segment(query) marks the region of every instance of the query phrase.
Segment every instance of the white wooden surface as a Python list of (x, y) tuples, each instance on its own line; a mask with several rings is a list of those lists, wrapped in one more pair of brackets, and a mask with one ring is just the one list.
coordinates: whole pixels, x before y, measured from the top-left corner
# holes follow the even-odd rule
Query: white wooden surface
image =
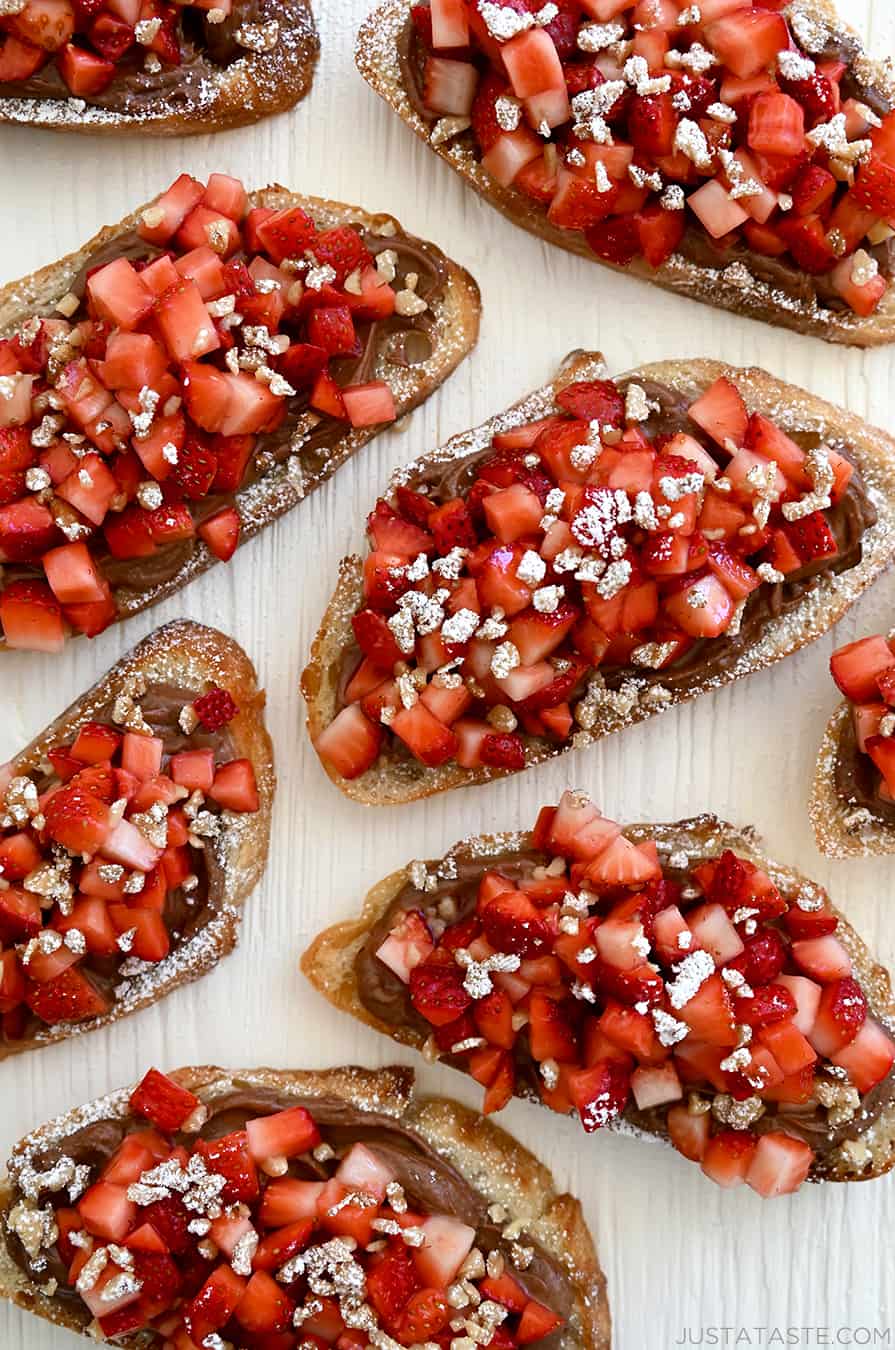
[[(298, 955), (318, 928), (353, 911), (367, 886), (412, 856), (436, 856), (463, 833), (527, 822), (568, 783), (588, 788), (607, 811), (625, 819), (672, 819), (707, 808), (758, 827), (774, 851), (822, 880), (887, 963), (895, 961), (890, 868), (885, 861), (830, 864), (817, 856), (804, 805), (822, 725), (835, 701), (827, 667), (833, 636), (761, 676), (525, 776), (403, 809), (368, 811), (347, 802), (325, 778), (305, 737), (297, 682), (340, 557), (360, 543), (366, 513), (389, 469), (496, 410), (550, 374), (562, 354), (577, 346), (601, 347), (615, 371), (664, 356), (713, 355), (741, 364), (759, 363), (888, 427), (895, 427), (895, 354), (849, 352), (664, 295), (535, 242), (482, 204), (387, 111), (355, 72), (350, 52), (365, 0), (326, 0), (318, 8), (323, 51), (313, 92), (293, 113), (236, 133), (177, 142), (116, 141), (0, 127), (0, 154), (6, 186), (0, 211), (0, 280), (12, 279), (54, 259), (168, 184), (177, 172), (229, 171), (255, 186), (273, 182), (395, 213), (406, 226), (437, 241), (472, 270), (483, 288), (484, 320), (479, 349), (403, 431), (384, 435), (292, 515), (170, 602), (93, 642), (74, 642), (58, 660), (7, 656), (0, 672), (0, 763), (147, 631), (181, 614), (219, 625), (245, 645), (266, 684), (280, 780), (269, 869), (248, 910), (242, 945), (213, 975), (110, 1030), (0, 1065), (0, 1151), (42, 1119), (141, 1075), (146, 1067), (211, 1062), (234, 1065), (314, 1066), (352, 1061), (374, 1064), (397, 1058), (392, 1045), (325, 1006), (297, 972)], [(722, 1193), (671, 1152), (623, 1139), (583, 1136), (573, 1123), (514, 1102), (503, 1121), (553, 1166), (559, 1181), (581, 1197), (608, 1276), (618, 1350), (667, 1350), (687, 1335), (718, 1345), (895, 1344), (895, 1274), (887, 1240), (895, 1225), (895, 1182), (889, 1179), (852, 1187), (806, 1188), (793, 1198), (763, 1203), (749, 1192)], [(0, 1347), (7, 1350), (62, 1350), (75, 1339), (6, 1306), (0, 1309)], [(850, 0), (844, 11), (878, 53), (895, 50), (895, 9), (889, 0)], [(834, 635), (837, 643), (891, 624), (895, 576), (883, 578)], [(423, 1085), (475, 1100), (465, 1078), (423, 1066)]]

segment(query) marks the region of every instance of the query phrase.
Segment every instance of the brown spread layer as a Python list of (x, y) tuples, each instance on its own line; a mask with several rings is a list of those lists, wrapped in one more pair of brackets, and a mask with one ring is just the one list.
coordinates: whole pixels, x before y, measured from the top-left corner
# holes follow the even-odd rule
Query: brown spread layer
[[(427, 359), (434, 344), (434, 307), (445, 292), (448, 276), (446, 257), (431, 244), (404, 233), (384, 237), (361, 231), (364, 244), (374, 257), (388, 248), (397, 254), (397, 279), (401, 283), (408, 272), (418, 273), (417, 293), (430, 307), (418, 316), (404, 317), (394, 314), (386, 320), (355, 324), (362, 350), (359, 355), (332, 359), (329, 367), (340, 386), (365, 382), (371, 378), (379, 354), (397, 368), (415, 364), (414, 342), (428, 348), (421, 359)], [(303, 389), (287, 400), (287, 415), (275, 432), (260, 436), (241, 487), (235, 494), (216, 493), (190, 503), (191, 513), (197, 525), (226, 506), (239, 503), (239, 493), (298, 450), (301, 456), (305, 480), (313, 484), (325, 473), (327, 461), (335, 445), (351, 431), (346, 422), (316, 413), (317, 423), (295, 448), (290, 442), (308, 408), (308, 391)], [(154, 554), (134, 559), (116, 559), (108, 553), (101, 533), (91, 539), (91, 550), (113, 590), (122, 588), (138, 595), (170, 582), (186, 564), (196, 549), (196, 539), (189, 539), (158, 549)], [(151, 259), (164, 252), (130, 230), (91, 254), (69, 288), (72, 293), (83, 297), (89, 272), (121, 256), (133, 261)], [(7, 566), (7, 580), (44, 575), (39, 566)]]
[[(316, 1181), (331, 1176), (353, 1143), (362, 1142), (375, 1151), (395, 1173), (413, 1211), (448, 1214), (476, 1229), (476, 1244), (485, 1254), (500, 1248), (514, 1277), (527, 1294), (567, 1319), (573, 1310), (574, 1294), (569, 1277), (557, 1259), (526, 1234), (526, 1245), (533, 1247), (533, 1260), (524, 1271), (512, 1266), (510, 1246), (488, 1215), (489, 1202), (461, 1173), (435, 1151), (421, 1135), (387, 1115), (363, 1111), (343, 1100), (328, 1098), (301, 1098), (234, 1079), (232, 1091), (208, 1101), (209, 1117), (198, 1134), (177, 1134), (173, 1141), (190, 1149), (198, 1138), (210, 1140), (244, 1128), (246, 1120), (300, 1105), (309, 1111), (337, 1156), (328, 1162), (317, 1162), (309, 1154), (290, 1160), (289, 1176)], [(64, 1155), (99, 1171), (130, 1131), (145, 1128), (145, 1122), (129, 1117), (96, 1121), (35, 1155), (31, 1161), (38, 1171), (47, 1170)], [(67, 1285), (67, 1268), (54, 1247), (47, 1254), (47, 1268), (40, 1272), (41, 1281), (54, 1277), (60, 1285), (56, 1297), (82, 1307), (79, 1297)], [(6, 1246), (17, 1266), (26, 1274), (32, 1274), (27, 1255), (16, 1235), (4, 1230)], [(555, 1350), (562, 1336), (558, 1331), (540, 1342), (547, 1350)]]
[(835, 763), (835, 784), (838, 797), (850, 808), (865, 808), (872, 816), (888, 825), (895, 825), (895, 804), (886, 801), (878, 794), (883, 781), (882, 776), (869, 756), (861, 752), (858, 746), (853, 721), (850, 716), (844, 720), (840, 731)]
[[(354, 970), (359, 1000), (370, 1014), (391, 1027), (409, 1027), (428, 1039), (433, 1028), (413, 1007), (408, 988), (375, 954), (403, 910), (435, 907), (442, 898), (450, 896), (457, 902), (457, 923), (475, 910), (479, 882), (484, 869), (495, 870), (512, 880), (525, 878), (551, 861), (546, 854), (531, 849), (480, 858), (471, 856), (457, 861), (457, 879), (438, 880), (435, 890), (422, 893), (408, 881), (371, 931), (355, 960)], [(851, 1121), (831, 1130), (821, 1107), (811, 1101), (804, 1106), (779, 1107), (768, 1101), (764, 1114), (751, 1128), (760, 1134), (782, 1126), (803, 1138), (818, 1154), (813, 1173), (822, 1176), (825, 1158), (844, 1141), (861, 1137), (895, 1098), (895, 1069), (863, 1098), (860, 1110)], [(528, 1045), (527, 1031), (524, 1027), (514, 1042), (518, 1094), (540, 1102), (539, 1072)], [(649, 1133), (665, 1136), (664, 1112), (658, 1109), (641, 1112), (631, 1102), (625, 1112), (625, 1120)], [(667, 879), (682, 882), (687, 874), (665, 864), (662, 871)], [(466, 1061), (461, 1057), (446, 1055), (441, 1058), (453, 1067), (465, 1071)], [(690, 856), (691, 869), (707, 859)], [(437, 862), (426, 865), (431, 875), (435, 874)]]
[[(221, 911), (224, 905), (226, 880), (211, 845), (201, 850), (192, 850), (193, 870), (198, 879), (198, 885), (188, 894), (179, 887), (167, 895), (163, 919), (170, 936), (171, 952), (176, 952)], [(189, 691), (167, 684), (151, 685), (140, 701), (143, 716), (153, 733), (164, 741), (163, 766), (170, 756), (188, 748), (212, 748), (216, 764), (233, 758), (233, 745), (226, 727), (214, 732), (205, 731), (200, 724), (189, 737), (182, 732), (178, 720), (182, 708), (196, 699), (201, 691)], [(118, 972), (127, 955), (105, 957), (89, 952), (81, 960), (80, 967), (109, 999), (114, 1000), (114, 991), (120, 980)], [(46, 1025), (41, 1019), (29, 1013), (24, 1033), (25, 1039), (33, 1036)], [(93, 721), (112, 723), (112, 703), (96, 711)], [(49, 776), (37, 780), (38, 791), (42, 793), (54, 780)], [(205, 809), (215, 810), (214, 802), (209, 800)]]
[[(723, 269), (734, 263), (742, 263), (757, 280), (785, 293), (788, 298), (809, 307), (818, 302), (828, 309), (851, 313), (849, 306), (833, 289), (827, 274), (808, 275), (794, 263), (754, 252), (739, 243), (722, 247), (694, 223), (688, 228), (677, 250), (678, 255), (695, 266), (710, 269)], [(848, 66), (841, 80), (842, 97), (852, 97), (864, 103), (879, 116), (886, 116), (892, 109), (890, 100), (882, 90), (857, 80), (852, 64), (862, 52), (858, 41), (848, 35), (832, 35), (825, 49), (811, 54), (814, 61), (843, 61)], [(415, 112), (426, 121), (433, 122), (440, 116), (427, 108), (423, 95), (424, 45), (410, 19), (398, 37), (398, 55), (403, 87)], [(514, 223), (521, 224), (545, 216), (544, 208), (520, 192), (511, 190), (502, 198), (501, 207)], [(895, 276), (895, 242), (888, 241), (866, 249), (875, 259), (882, 275), (889, 279)], [(480, 159), (480, 150), (472, 132), (467, 131), (453, 143), (464, 141)]]

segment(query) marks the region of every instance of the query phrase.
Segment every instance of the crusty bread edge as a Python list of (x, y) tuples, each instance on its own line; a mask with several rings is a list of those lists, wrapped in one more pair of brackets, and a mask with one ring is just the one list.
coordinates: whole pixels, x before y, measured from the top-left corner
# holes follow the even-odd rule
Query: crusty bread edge
[[(294, 1096), (336, 1098), (363, 1109), (390, 1116), (419, 1135), (491, 1203), (499, 1203), (563, 1266), (576, 1296), (573, 1319), (561, 1340), (562, 1350), (609, 1350), (611, 1334), (605, 1279), (579, 1202), (568, 1194), (558, 1194), (550, 1171), (508, 1133), (450, 1099), (415, 1096), (413, 1070), (401, 1066), (371, 1070), (352, 1066), (318, 1071), (263, 1070), (228, 1070), (207, 1066), (175, 1070), (170, 1076), (205, 1100), (227, 1093), (235, 1080)], [(83, 1332), (86, 1324), (22, 1273), (0, 1239), (0, 1294), (23, 1308), (70, 1330)], [(84, 1108), (74, 1109), (32, 1132), (16, 1145), (12, 1156), (58, 1142), (89, 1119), (125, 1117), (131, 1088), (126, 1088)], [(0, 1185), (0, 1213), (8, 1207), (12, 1190), (8, 1178)], [(139, 1339), (131, 1336), (115, 1343), (135, 1347)]]
[(310, 0), (286, 0), (286, 4), (262, 1), (259, 18), (262, 25), (275, 17), (280, 26), (277, 46), (272, 52), (245, 50), (245, 55), (213, 72), (211, 83), (216, 86), (215, 96), (209, 104), (206, 99), (208, 81), (202, 81), (199, 98), (188, 100), (183, 111), (164, 111), (169, 105), (162, 94), (147, 114), (130, 116), (93, 106), (75, 98), (48, 99), (0, 97), (0, 122), (92, 135), (157, 136), (187, 136), (234, 129), (290, 109), (308, 94), (313, 81), (320, 45)]
[[(838, 576), (829, 574), (787, 615), (767, 623), (761, 635), (728, 670), (678, 691), (660, 706), (639, 701), (627, 713), (602, 704), (597, 723), (566, 746), (526, 737), (526, 768), (581, 746), (767, 667), (825, 633), (892, 560), (895, 543), (895, 439), (845, 411), (758, 368), (736, 368), (714, 360), (681, 360), (648, 364), (624, 376), (663, 382), (691, 399), (723, 375), (736, 382), (749, 408), (759, 408), (785, 428), (797, 425), (822, 432), (847, 446), (871, 492), (880, 519), (863, 536), (864, 553), (859, 565)], [(362, 601), (362, 561), (356, 555), (342, 561), (336, 589), (320, 624), (302, 680), (309, 733), (313, 741), (331, 721), (337, 712), (342, 653), (353, 640), (350, 618)], [(392, 805), (507, 775), (506, 771), (484, 768), (469, 771), (452, 762), (429, 770), (410, 757), (382, 756), (355, 780), (345, 780), (325, 764), (328, 775), (348, 797), (368, 805)], [(495, 432), (545, 415), (553, 406), (554, 394), (568, 383), (607, 375), (599, 353), (574, 352), (563, 362), (553, 381), (468, 433), (456, 436), (439, 449), (424, 455), (392, 476), (389, 491), (399, 482), (411, 482), (421, 469), (462, 457), (487, 444)]]
[[(400, 1043), (421, 1050), (426, 1038), (412, 1027), (396, 1028), (370, 1014), (360, 999), (353, 964), (368, 935), (411, 879), (409, 865), (385, 878), (367, 894), (358, 917), (333, 926), (318, 935), (302, 956), (300, 969), (313, 985), (336, 1007)], [(625, 825), (624, 833), (634, 841), (656, 840), (661, 855), (681, 850), (695, 856), (715, 856), (728, 847), (767, 871), (776, 885), (787, 895), (809, 886), (813, 895), (826, 895), (822, 888), (797, 870), (767, 857), (754, 830), (739, 828), (708, 814), (673, 823)], [(882, 1176), (895, 1166), (895, 1102), (886, 1107), (866, 1139), (870, 1162), (855, 1160), (847, 1149), (839, 1148), (822, 1176), (813, 1176), (811, 1180), (858, 1181)], [(869, 949), (838, 909), (833, 908), (839, 919), (837, 934), (852, 959), (855, 976), (865, 993), (870, 1010), (895, 1035), (895, 1009), (889, 973), (875, 961)], [(479, 858), (484, 869), (490, 856), (532, 848), (531, 835), (517, 832), (466, 838), (451, 849), (444, 857), (465, 862)], [(623, 1120), (617, 1128), (631, 1134), (632, 1126)]]
[[(469, 147), (454, 139), (435, 146), (430, 138), (433, 125), (420, 115), (404, 89), (398, 57), (398, 39), (406, 23), (414, 0), (385, 0), (365, 20), (358, 33), (355, 56), (357, 67), (376, 93), (388, 103), (419, 138), (456, 171), (482, 197), (513, 222), (539, 238), (612, 270), (632, 275), (682, 296), (837, 343), (867, 348), (895, 340), (895, 286), (891, 286), (875, 314), (867, 318), (800, 302), (752, 276), (746, 284), (737, 269), (703, 267), (674, 254), (662, 267), (653, 270), (642, 258), (620, 267), (595, 256), (580, 232), (557, 228), (547, 218), (546, 213), (517, 188), (500, 186), (481, 166)], [(858, 48), (852, 63), (865, 85), (878, 85), (895, 104), (892, 74), (885, 64), (867, 57), (858, 34), (840, 19), (829, 0), (793, 0), (785, 12), (789, 15), (799, 12), (820, 23)]]
[[(448, 377), (476, 344), (478, 336), (481, 305), (477, 283), (465, 269), (443, 254), (448, 275), (443, 297), (432, 307), (436, 322), (432, 352), (427, 360), (400, 370), (386, 362), (381, 352), (372, 376), (386, 380), (395, 391), (396, 419), (400, 419), (426, 400)], [(333, 474), (345, 461), (387, 427), (349, 429), (332, 448), (322, 472), (304, 474), (301, 482), (289, 472), (284, 462), (233, 495), (242, 519), (240, 547), (278, 517), (290, 510)], [(10, 335), (32, 313), (53, 307), (96, 252), (137, 227), (144, 205), (116, 224), (102, 229), (78, 250), (0, 289), (0, 337)], [(354, 222), (373, 234), (389, 230), (404, 231), (393, 215), (374, 213), (352, 205), (300, 194), (275, 185), (250, 193), (250, 205), (275, 207), (298, 206), (306, 210), (323, 229)], [(115, 596), (120, 621), (167, 597), (220, 561), (197, 536), (188, 558), (172, 577), (152, 587), (116, 587)]]
[(251, 814), (222, 810), (222, 832), (208, 843), (225, 878), (221, 909), (200, 931), (145, 974), (129, 981), (130, 992), (107, 1013), (85, 1022), (48, 1027), (33, 1037), (0, 1045), (0, 1060), (104, 1027), (161, 999), (175, 989), (211, 971), (237, 944), (243, 906), (263, 875), (268, 854), (275, 781), (272, 744), (263, 721), (264, 692), (258, 688), (255, 671), (247, 655), (234, 640), (213, 629), (188, 620), (176, 620), (156, 630), (131, 651), (10, 761), (19, 774), (36, 769), (53, 746), (70, 739), (96, 712), (125, 691), (134, 676), (200, 690), (206, 685), (219, 685), (229, 690), (240, 710), (227, 727), (236, 758), (247, 758), (253, 763), (260, 802), (259, 810)]

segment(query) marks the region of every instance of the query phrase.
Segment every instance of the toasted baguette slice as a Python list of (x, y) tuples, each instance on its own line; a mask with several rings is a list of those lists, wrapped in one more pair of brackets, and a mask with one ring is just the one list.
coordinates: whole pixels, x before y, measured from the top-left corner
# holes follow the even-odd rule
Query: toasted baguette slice
[[(611, 1331), (605, 1280), (578, 1200), (557, 1192), (551, 1173), (510, 1135), (449, 1099), (416, 1096), (413, 1071), (402, 1066), (372, 1070), (350, 1067), (313, 1071), (261, 1069), (225, 1070), (215, 1067), (190, 1067), (168, 1075), (207, 1105), (235, 1090), (273, 1093), (285, 1102), (292, 1098), (304, 1100), (313, 1115), (315, 1098), (342, 1105), (370, 1124), (407, 1131), (440, 1156), (483, 1201), (483, 1207), (501, 1205), (509, 1222), (534, 1240), (565, 1272), (573, 1295), (570, 1316), (562, 1331), (548, 1342), (560, 1350), (609, 1350)], [(22, 1272), (0, 1237), (0, 1294), (23, 1308), (72, 1331), (86, 1333), (90, 1315), (78, 1300), (55, 1298)], [(131, 1088), (125, 1088), (87, 1106), (76, 1108), (31, 1132), (15, 1146), (10, 1168), (46, 1148), (60, 1146), (87, 1123), (128, 1119)], [(16, 1193), (10, 1176), (0, 1186), (0, 1213), (6, 1214)], [(136, 1347), (146, 1342), (134, 1333), (114, 1343)]]
[[(431, 328), (427, 328), (430, 352), (423, 360), (398, 365), (388, 360), (388, 341), (377, 347), (367, 378), (384, 380), (392, 389), (397, 419), (427, 400), (472, 349), (478, 338), (480, 301), (477, 283), (464, 269), (427, 243), (445, 273), (444, 289), (431, 306)], [(299, 418), (285, 453), (279, 453), (275, 463), (231, 495), (241, 520), (240, 543), (251, 538), (303, 500), (380, 431), (382, 426), (346, 428), (327, 450), (304, 445), (312, 428), (326, 419), (310, 411)], [(30, 315), (52, 315), (59, 300), (68, 294), (98, 256), (112, 262), (117, 242), (134, 233), (147, 206), (143, 206), (113, 226), (106, 227), (74, 253), (0, 290), (0, 338), (12, 336)], [(152, 564), (161, 563), (160, 569), (133, 558), (127, 582), (112, 586), (119, 619), (133, 615), (180, 589), (219, 560), (198, 535), (152, 554)], [(277, 185), (249, 194), (249, 206), (282, 209), (295, 206), (307, 211), (321, 230), (353, 224), (371, 236), (405, 236), (404, 230), (391, 216), (332, 201), (290, 192)], [(165, 565), (166, 551), (173, 559), (171, 567)]]
[(247, 25), (246, 43), (234, 37), (241, 24), (236, 12), (213, 28), (215, 44), (227, 43), (233, 53), (222, 62), (204, 51), (199, 41), (196, 56), (179, 67), (164, 65), (154, 74), (143, 72), (139, 75), (139, 91), (125, 87), (134, 74), (119, 75), (98, 95), (75, 98), (52, 65), (22, 85), (0, 85), (0, 122), (91, 134), (178, 136), (211, 133), (247, 125), (296, 105), (310, 90), (319, 53), (319, 41), (310, 0), (288, 0), (284, 5), (271, 0), (257, 0), (252, 24)]
[[(716, 361), (696, 359), (650, 363), (622, 377), (662, 382), (691, 401), (723, 375), (735, 382), (749, 410), (765, 412), (784, 430), (812, 431), (833, 442), (856, 463), (879, 519), (864, 532), (862, 561), (839, 575), (826, 574), (790, 611), (768, 622), (759, 636), (745, 643), (735, 661), (706, 679), (670, 689), (662, 702), (646, 697), (624, 702), (607, 699), (597, 706), (592, 722), (563, 744), (524, 735), (527, 768), (571, 748), (578, 748), (674, 706), (763, 669), (793, 653), (831, 628), (872, 581), (890, 564), (895, 543), (895, 440), (853, 415), (758, 368), (737, 369)], [(342, 562), (336, 589), (320, 625), (302, 681), (309, 734), (314, 741), (338, 712), (344, 654), (353, 642), (351, 618), (362, 602), (362, 559), (353, 555)], [(554, 396), (568, 384), (607, 377), (601, 354), (577, 351), (567, 357), (552, 381), (480, 426), (456, 437), (394, 473), (387, 494), (401, 484), (411, 487), (427, 467), (462, 461), (487, 447), (493, 434), (541, 418), (554, 410)], [(327, 765), (327, 772), (345, 794), (368, 805), (391, 805), (504, 776), (508, 770), (486, 767), (465, 770), (452, 760), (438, 768), (426, 768), (408, 753), (399, 755), (383, 750), (373, 765), (357, 778), (345, 780)]]
[(895, 829), (884, 820), (859, 807), (844, 800), (836, 787), (836, 767), (841, 751), (842, 739), (850, 727), (852, 711), (849, 701), (843, 701), (830, 718), (819, 751), (809, 804), (809, 813), (818, 847), (828, 857), (839, 859), (857, 857), (882, 856), (895, 853)]
[[(361, 998), (354, 964), (372, 931), (388, 912), (406, 885), (418, 886), (420, 863), (409, 865), (381, 881), (367, 894), (358, 917), (329, 928), (318, 936), (302, 957), (301, 971), (332, 1004), (400, 1043), (432, 1051), (422, 1017), (413, 1025), (391, 1024), (370, 1013)], [(828, 904), (827, 892), (796, 870), (767, 858), (753, 829), (740, 829), (707, 814), (674, 823), (623, 825), (623, 834), (633, 843), (654, 842), (660, 859), (670, 864), (676, 853), (701, 861), (718, 857), (726, 848), (765, 871), (783, 895), (793, 897), (806, 888), (810, 896)], [(875, 1178), (895, 1167), (895, 1102), (887, 1102), (874, 1125), (852, 1145), (842, 1145), (831, 1151), (822, 1168), (814, 1166), (807, 1179), (845, 1181)], [(424, 864), (426, 873), (449, 890), (456, 865), (473, 869), (465, 874), (474, 880), (491, 868), (499, 871), (502, 862), (512, 861), (513, 855), (539, 849), (531, 833), (516, 832), (467, 838), (454, 846), (441, 861)], [(895, 1029), (895, 1010), (889, 976), (840, 912), (833, 910), (839, 920), (836, 934), (852, 960), (854, 977), (860, 984), (872, 1015), (884, 1022), (890, 1033)], [(658, 1123), (644, 1124), (645, 1115), (631, 1104), (608, 1127), (624, 1132), (656, 1135), (669, 1142), (660, 1109)], [(541, 1101), (533, 1084), (517, 1082), (516, 1095)], [(464, 1068), (455, 1056), (448, 1057), (453, 1067)], [(420, 891), (420, 907), (426, 906), (425, 891)]]
[(138, 707), (142, 687), (164, 686), (200, 696), (211, 688), (224, 688), (232, 697), (239, 711), (227, 725), (228, 759), (248, 759), (253, 767), (259, 802), (257, 811), (249, 813), (221, 810), (219, 830), (204, 841), (215, 879), (211, 905), (194, 931), (155, 964), (135, 963), (140, 969), (128, 976), (119, 975), (109, 1011), (86, 1020), (46, 1024), (20, 1039), (0, 1039), (0, 1059), (54, 1043), (110, 1024), (161, 999), (173, 990), (210, 972), (236, 946), (244, 904), (262, 877), (267, 859), (275, 781), (272, 745), (263, 720), (265, 697), (248, 656), (234, 640), (211, 628), (186, 620), (177, 620), (155, 631), (125, 656), (0, 771), (3, 793), (13, 777), (46, 774), (49, 752), (60, 745), (69, 745), (83, 726), (103, 716), (115, 718), (115, 700), (131, 698)]
[[(559, 228), (548, 219), (546, 208), (516, 187), (503, 186), (482, 167), (477, 142), (466, 128), (470, 118), (424, 116), (418, 98), (410, 95), (403, 74), (413, 0), (385, 0), (369, 16), (359, 29), (355, 57), (358, 69), (374, 90), (396, 111), (403, 121), (478, 193), (517, 226), (568, 251), (658, 285), (663, 289), (740, 314), (841, 344), (869, 347), (895, 341), (895, 287), (891, 286), (874, 314), (865, 318), (849, 310), (830, 310), (818, 297), (811, 276), (789, 263), (784, 265), (786, 279), (781, 285), (754, 272), (759, 257), (745, 249), (737, 255), (737, 266), (697, 264), (676, 253), (656, 269), (639, 256), (622, 268), (595, 255), (580, 230)], [(807, 25), (816, 25), (820, 48), (827, 44), (841, 51), (858, 89), (878, 108), (887, 110), (895, 106), (895, 86), (886, 64), (868, 58), (858, 35), (841, 20), (829, 0), (796, 0), (786, 7), (788, 19), (799, 14)]]

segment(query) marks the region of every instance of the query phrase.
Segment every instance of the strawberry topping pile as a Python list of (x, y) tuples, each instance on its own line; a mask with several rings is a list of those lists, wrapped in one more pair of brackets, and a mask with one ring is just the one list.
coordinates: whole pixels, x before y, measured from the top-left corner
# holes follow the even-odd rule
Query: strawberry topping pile
[(187, 9), (194, 24), (221, 24), (231, 15), (233, 0), (120, 0), (11, 0), (0, 12), (0, 87), (5, 83), (23, 83), (38, 75), (44, 82), (53, 70), (71, 96), (90, 101), (105, 92), (119, 74), (141, 72), (151, 76), (178, 66), (194, 52), (194, 41), (184, 35), (183, 16)]
[(115, 619), (117, 606), (105, 565), (131, 561), (138, 577), (142, 561), (167, 548), (191, 546), (198, 539), (217, 559), (229, 560), (240, 541), (241, 518), (232, 494), (273, 461), (265, 442), (291, 416), (309, 408), (313, 419), (337, 419), (347, 430), (387, 423), (396, 417), (392, 391), (382, 380), (340, 387), (332, 366), (361, 354), (363, 326), (391, 316), (396, 310), (395, 272), (386, 249), (384, 271), (354, 227), (344, 225), (322, 231), (300, 206), (250, 208), (245, 188), (236, 178), (213, 173), (206, 186), (184, 173), (139, 219), (137, 247), (88, 270), (83, 294), (66, 294), (51, 315), (33, 316), (13, 339), (0, 340), (0, 565), (0, 623), (7, 645), (55, 651), (62, 645), (67, 627), (93, 637)]
[(851, 704), (855, 739), (859, 754), (869, 757), (880, 777), (875, 789), (877, 797), (889, 806), (895, 805), (895, 639), (877, 635), (861, 639), (838, 649), (831, 658), (830, 669), (836, 684)]
[[(558, 228), (581, 232), (595, 256), (622, 267), (639, 258), (655, 270), (676, 253), (718, 269), (750, 252), (810, 274), (824, 303), (845, 306), (864, 318), (875, 312), (891, 281), (871, 250), (891, 237), (890, 219), (895, 217), (895, 113), (881, 119), (861, 99), (849, 95), (849, 73), (843, 60), (822, 56), (806, 24), (783, 16), (784, 0), (702, 0), (442, 0), (412, 8), (414, 35), (422, 57), (422, 100), (431, 117), (445, 118), (445, 136), (468, 128), (483, 169), (504, 188), (515, 187)], [(813, 58), (798, 41), (811, 41)]]
[(783, 894), (767, 873), (729, 849), (699, 859), (648, 838), (630, 839), (583, 795), (566, 791), (558, 807), (544, 807), (532, 835), (533, 858), (528, 869), (483, 865), (478, 886), (448, 921), (450, 880), (417, 909), (403, 909), (376, 955), (405, 986), (414, 1011), (432, 1027), (433, 1044), (485, 1085), (485, 1112), (500, 1110), (515, 1092), (539, 1091), (544, 1104), (562, 1113), (577, 1113), (588, 1133), (625, 1117), (666, 1133), (675, 1147), (723, 1187), (746, 1182), (765, 1197), (796, 1190), (814, 1164), (817, 1117), (831, 1139), (852, 1120), (859, 1128), (862, 1099), (889, 1074), (895, 1057), (895, 1041), (869, 1011), (825, 892), (816, 887)]
[[(49, 1252), (67, 1269), (67, 1283), (89, 1307), (104, 1341), (147, 1329), (166, 1350), (229, 1346), (231, 1350), (362, 1349), (367, 1345), (436, 1346), (441, 1350), (468, 1350), (469, 1343), (507, 1350), (537, 1342), (559, 1329), (564, 1319), (526, 1293), (522, 1247), (499, 1242), (486, 1254), (477, 1246), (478, 1230), (450, 1215), (423, 1211), (402, 1185), (386, 1151), (361, 1143), (330, 1146), (324, 1126), (301, 1104), (251, 1117), (233, 1133), (204, 1138), (210, 1109), (179, 1083), (152, 1069), (130, 1097), (130, 1129), (102, 1169), (65, 1158), (34, 1178), (6, 1219), (11, 1234), (26, 1234), (37, 1198), (53, 1202), (38, 1243), (26, 1248), (34, 1272), (47, 1268)], [(518, 1280), (509, 1254), (519, 1252)]]
[[(182, 937), (177, 911), (204, 903), (205, 847), (213, 847), (221, 828), (221, 810), (253, 814), (260, 807), (253, 765), (247, 758), (216, 763), (216, 750), (202, 733), (221, 731), (238, 711), (228, 692), (215, 688), (182, 708), (179, 716), (187, 747), (168, 753), (164, 738), (145, 730), (124, 730), (112, 722), (84, 722), (73, 741), (50, 749), (46, 774), (16, 775), (13, 764), (0, 767), (0, 1023), (6, 1042), (33, 1035), (38, 1027), (80, 1022), (107, 1014), (116, 1000), (110, 985), (128, 973), (127, 961), (141, 972), (164, 960)], [(130, 699), (116, 711), (133, 727), (143, 720), (140, 706)]]
[[(609, 379), (571, 384), (558, 393), (553, 415), (495, 434), (489, 451), (472, 462), (462, 495), (440, 500), (403, 485), (376, 506), (367, 523), (373, 547), (364, 564), (364, 606), (352, 621), (362, 659), (343, 691), (344, 706), (315, 742), (319, 756), (344, 779), (359, 776), (375, 761), (387, 736), (430, 768), (452, 760), (464, 768), (522, 769), (530, 755), (569, 742), (576, 728), (593, 725), (594, 701), (607, 670), (660, 676), (701, 642), (735, 635), (749, 598), (795, 574), (800, 580), (836, 562), (839, 549), (827, 515), (848, 489), (854, 465), (828, 446), (801, 447), (760, 411), (749, 414), (736, 385), (723, 376), (674, 420), (675, 434), (660, 434), (659, 401), (634, 382), (623, 391)], [(648, 691), (659, 706), (662, 688)]]

